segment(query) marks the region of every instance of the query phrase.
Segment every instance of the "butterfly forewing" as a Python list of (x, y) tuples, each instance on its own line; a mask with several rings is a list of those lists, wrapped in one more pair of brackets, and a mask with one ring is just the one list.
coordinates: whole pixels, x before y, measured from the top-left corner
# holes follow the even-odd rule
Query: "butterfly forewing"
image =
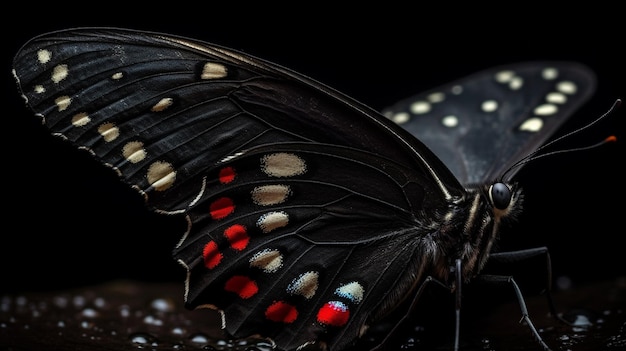
[(311, 342), (327, 342), (331, 349), (342, 349), (354, 340), (370, 317), (394, 306), (414, 285), (414, 275), (407, 272), (421, 264), (418, 241), (446, 210), (446, 201), (465, 192), (458, 182), (435, 156), (411, 135), (372, 110), (323, 85), (271, 63), (205, 43), (153, 33), (108, 29), (87, 29), (56, 32), (33, 39), (21, 49), (14, 60), (14, 72), (25, 100), (52, 132), (89, 151), (145, 197), (149, 207), (159, 211), (183, 213), (190, 226), (173, 254), (190, 271), (185, 298), (189, 307), (212, 306), (225, 313), (226, 330), (237, 338), (259, 333), (272, 337), (280, 349), (292, 349)]
[[(471, 75), (459, 80), (411, 97), (394, 104), (383, 111), (386, 116), (402, 126), (427, 145), (452, 171), (463, 184), (477, 184), (494, 179), (499, 176), (513, 164), (540, 146), (583, 104), (590, 98), (595, 89), (595, 74), (587, 67), (575, 62), (547, 61), (520, 63), (491, 68)], [(508, 176), (515, 174), (515, 169)]]

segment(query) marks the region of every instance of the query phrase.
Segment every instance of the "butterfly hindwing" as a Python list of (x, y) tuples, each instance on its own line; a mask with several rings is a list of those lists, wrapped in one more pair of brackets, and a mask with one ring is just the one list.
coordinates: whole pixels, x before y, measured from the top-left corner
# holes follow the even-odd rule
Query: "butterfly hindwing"
[(459, 80), (397, 102), (383, 111), (386, 116), (406, 129), (433, 150), (463, 184), (475, 184), (490, 180), (500, 175), (514, 163), (540, 146), (581, 106), (589, 99), (595, 90), (596, 79), (594, 73), (587, 67), (579, 63), (559, 61), (532, 61), (494, 67), (471, 75)]

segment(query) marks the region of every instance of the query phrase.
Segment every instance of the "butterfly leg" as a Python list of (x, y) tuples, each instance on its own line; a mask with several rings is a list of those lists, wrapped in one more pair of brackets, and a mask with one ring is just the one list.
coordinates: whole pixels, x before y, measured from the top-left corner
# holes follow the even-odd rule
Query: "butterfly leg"
[(489, 262), (494, 261), (506, 263), (512, 263), (526, 260), (538, 256), (545, 255), (546, 261), (547, 278), (545, 295), (547, 299), (550, 312), (557, 320), (568, 325), (572, 325), (571, 323), (564, 319), (558, 314), (551, 294), (552, 286), (552, 270), (550, 254), (547, 247), (539, 247), (516, 251), (494, 253), (490, 254)]
[(515, 292), (522, 314), (522, 320), (526, 322), (532, 333), (537, 342), (541, 345), (542, 349), (546, 351), (550, 351), (550, 349), (546, 343), (542, 339), (530, 318), (528, 312), (522, 293), (519, 287), (515, 281), (512, 276), (488, 275), (480, 275), (475, 278), (475, 281), (480, 281), (488, 283), (501, 285), (502, 284), (510, 284)]
[[(400, 318), (398, 320), (387, 334), (383, 340), (374, 347), (369, 350), (372, 351), (377, 351), (384, 350), (386, 344), (412, 312), (416, 306), (421, 296), (427, 287), (434, 283), (450, 291), (451, 287), (436, 279), (430, 276), (427, 276), (419, 287), (412, 300), (408, 308), (406, 313)], [(458, 327), (457, 330), (457, 339), (455, 342), (455, 351), (459, 350), (458, 349)], [(458, 319), (457, 322), (458, 325)]]

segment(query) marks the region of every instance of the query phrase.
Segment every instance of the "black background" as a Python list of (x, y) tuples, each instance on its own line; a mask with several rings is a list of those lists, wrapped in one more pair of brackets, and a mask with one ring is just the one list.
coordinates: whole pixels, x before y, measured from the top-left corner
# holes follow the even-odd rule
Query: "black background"
[[(117, 26), (182, 35), (227, 46), (279, 63), (336, 88), (380, 110), (395, 101), (491, 66), (519, 61), (543, 59), (576, 60), (591, 66), (598, 74), (598, 92), (565, 126), (563, 131), (574, 129), (606, 112), (616, 98), (626, 98), (625, 79), (624, 28), (615, 8), (548, 9), (540, 7), (490, 9), (446, 7), (420, 10), (417, 3), (404, 7), (338, 8), (321, 4), (269, 9), (238, 4), (226, 7), (175, 2), (138, 8), (132, 13), (122, 5), (91, 3), (78, 8), (64, 7), (47, 8), (16, 5), (4, 33), (4, 103), (10, 107), (3, 111), (3, 230), (0, 246), (0, 292), (61, 289), (123, 278), (152, 281), (182, 281), (185, 273), (169, 256), (180, 235), (161, 230), (175, 221), (147, 213), (136, 193), (119, 184), (114, 174), (103, 168), (87, 155), (48, 135), (21, 100), (10, 72), (11, 58), (30, 37), (53, 30), (79, 26)], [(555, 276), (571, 277), (574, 286), (626, 275), (623, 244), (624, 194), (623, 163), (626, 139), (624, 106), (596, 128), (562, 145), (566, 148), (591, 144), (612, 133), (618, 136), (618, 142), (592, 151), (573, 153), (530, 165), (519, 176), (527, 191), (525, 212), (515, 230), (507, 231), (502, 243), (504, 248), (517, 249), (546, 245), (550, 248)], [(540, 269), (526, 270), (531, 276), (544, 274)]]

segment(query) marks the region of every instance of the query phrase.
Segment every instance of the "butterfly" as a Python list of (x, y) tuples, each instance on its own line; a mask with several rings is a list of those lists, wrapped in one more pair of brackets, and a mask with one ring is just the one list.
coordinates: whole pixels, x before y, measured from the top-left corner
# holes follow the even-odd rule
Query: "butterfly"
[[(330, 350), (345, 350), (365, 334), (370, 326), (404, 303), (418, 300), (424, 290), (438, 284), (460, 296), (461, 285), (479, 277), (488, 259), (522, 259), (545, 251), (494, 252), (502, 226), (515, 220), (522, 208), (522, 187), (512, 179), (531, 153), (544, 143), (595, 90), (595, 77), (588, 68), (572, 62), (527, 62), (492, 68), (397, 103), (381, 113), (313, 79), (276, 64), (225, 47), (174, 35), (114, 28), (76, 28), (44, 34), (27, 42), (14, 57), (14, 75), (24, 100), (51, 132), (93, 155), (142, 196), (150, 210), (186, 219), (187, 227), (173, 251), (173, 258), (187, 270), (184, 298), (187, 308), (211, 308), (220, 312), (224, 330), (236, 339), (258, 334), (268, 338), (281, 350), (296, 350), (312, 346)], [(526, 313), (522, 315), (543, 348), (548, 349)]]

